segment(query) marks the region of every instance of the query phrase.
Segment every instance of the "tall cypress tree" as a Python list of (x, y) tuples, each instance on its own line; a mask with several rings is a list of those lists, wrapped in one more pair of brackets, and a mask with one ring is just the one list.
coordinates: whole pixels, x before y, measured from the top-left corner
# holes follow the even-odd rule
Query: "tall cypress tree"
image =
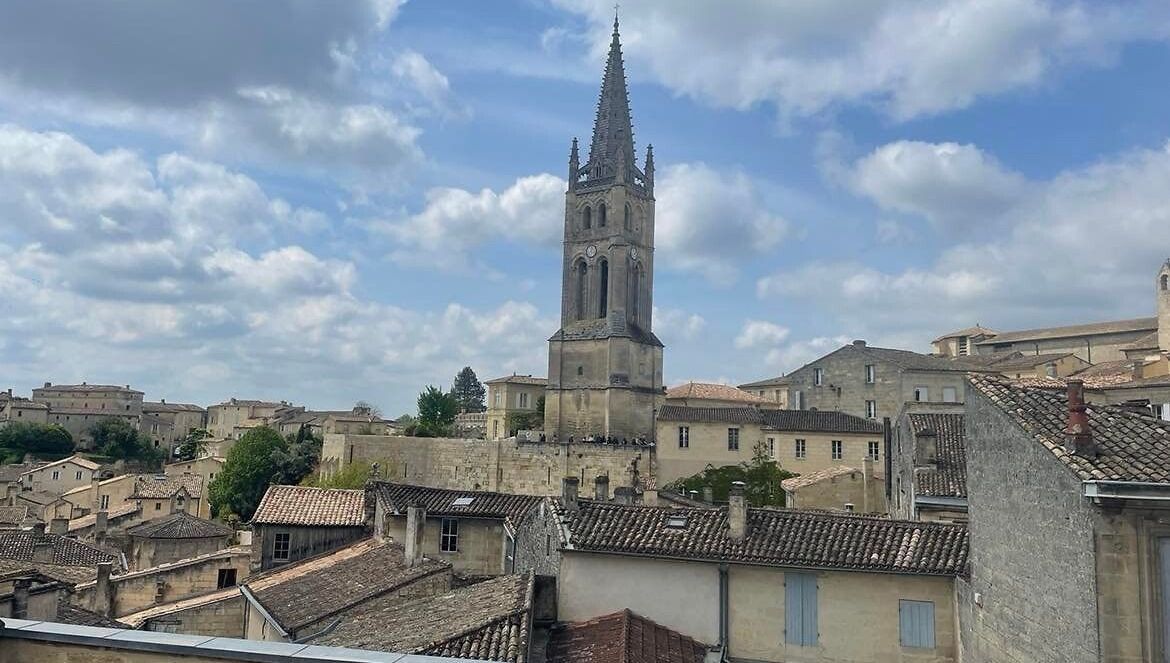
[(460, 410), (468, 412), (479, 412), (485, 410), (485, 389), (483, 385), (478, 379), (475, 372), (470, 366), (466, 366), (455, 377), (452, 389), (452, 394), (456, 399)]

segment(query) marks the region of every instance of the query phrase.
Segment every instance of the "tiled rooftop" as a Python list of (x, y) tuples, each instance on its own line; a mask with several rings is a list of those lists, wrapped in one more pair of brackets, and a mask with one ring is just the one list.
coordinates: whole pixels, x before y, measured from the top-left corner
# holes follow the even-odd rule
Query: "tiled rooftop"
[(547, 378), (528, 375), (516, 375), (512, 375), (496, 378), (485, 381), (484, 384), (499, 384), (508, 383), (541, 386), (547, 385)]
[(34, 550), (37, 543), (47, 543), (53, 545), (53, 564), (68, 566), (94, 566), (100, 562), (107, 561), (116, 563), (118, 559), (115, 555), (68, 537), (58, 535), (38, 533), (33, 531), (0, 530), (0, 558), (29, 562), (34, 561)]
[(693, 399), (698, 400), (710, 400), (739, 402), (747, 404), (760, 404), (769, 402), (751, 393), (730, 385), (694, 382), (688, 382), (671, 388), (666, 391), (666, 399), (671, 400)]
[(53, 384), (49, 384), (43, 387), (34, 388), (32, 392), (45, 391), (77, 392), (80, 393), (93, 393), (116, 392), (128, 394), (143, 394), (143, 392), (132, 389), (127, 385), (111, 385), (89, 384), (84, 383), (69, 385), (63, 384), (57, 385)]
[(318, 488), (312, 487), (273, 485), (268, 488), (252, 519), (252, 523), (309, 526), (361, 527), (364, 523), (365, 515), (365, 492), (361, 490)]
[(586, 621), (557, 625), (552, 630), (546, 656), (549, 663), (703, 663), (709, 647), (702, 643), (638, 615), (628, 609)]
[(13, 527), (34, 519), (27, 506), (21, 505), (17, 506), (0, 506), (0, 527)]
[(373, 487), (378, 499), (392, 511), (398, 513), (405, 513), (408, 506), (415, 505), (424, 507), (428, 516), (449, 517), (453, 516), (507, 519), (515, 526), (519, 524), (525, 514), (544, 498), (538, 496), (510, 494), (485, 491), (464, 491), (435, 488), (388, 482), (377, 482)]
[(126, 529), (126, 534), (132, 537), (155, 539), (181, 539), (227, 537), (231, 536), (232, 530), (220, 524), (180, 511), (161, 518), (149, 520)]
[[(111, 523), (116, 520), (137, 513), (141, 507), (134, 503), (125, 503), (107, 511), (107, 524)], [(96, 525), (97, 512), (91, 512), (90, 514), (69, 520), (67, 531), (71, 533)]]
[(857, 473), (860, 474), (863, 470), (857, 468), (845, 466), (831, 466), (826, 468), (816, 471), (789, 478), (782, 481), (782, 488), (786, 491), (792, 491), (827, 480), (829, 480), (844, 475)]
[(1119, 407), (1088, 404), (1087, 412), (1094, 440), (1099, 450), (1099, 456), (1093, 458), (1072, 454), (1064, 449), (1064, 431), (1068, 420), (1067, 397), (1064, 392), (1015, 386), (1006, 380), (990, 376), (972, 376), (970, 380), (974, 389), (1007, 415), (1083, 480), (1104, 480), (1130, 482), (1170, 483), (1170, 423)]
[(497, 661), (508, 663), (524, 663), (527, 655), (529, 614), (532, 606), (532, 576), (505, 575), (433, 596), (406, 601), (390, 598), (370, 601), (345, 612), (341, 624), (331, 632), (313, 641), (321, 644), (354, 648)]
[(1147, 331), (1157, 330), (1157, 317), (1142, 318), (1055, 327), (1041, 328), (1000, 333), (989, 339), (978, 343), (978, 345), (990, 345), (1016, 342), (1101, 334)]
[(969, 542), (966, 527), (947, 523), (904, 521), (861, 515), (779, 509), (747, 509), (747, 534), (739, 542), (729, 537), (727, 509), (670, 508), (614, 505), (582, 501), (571, 521), (570, 550), (762, 565), (936, 575), (965, 574)]
[(777, 376), (779, 377), (770, 378), (738, 385), (740, 389), (745, 390), (755, 388), (778, 387), (790, 385), (790, 378), (786, 376)]
[(701, 423), (746, 423), (762, 424), (762, 417), (759, 411), (752, 407), (694, 407), (668, 404), (660, 406), (656, 417), (658, 421), (667, 421)]
[(203, 492), (203, 477), (195, 474), (167, 475), (144, 475), (136, 478), (133, 492), (128, 499), (168, 499), (177, 494), (181, 489), (185, 489), (188, 495), (194, 498), (201, 497)]
[(960, 413), (908, 413), (911, 434), (916, 435), (924, 431), (933, 431), (937, 437), (937, 469), (916, 469), (916, 494), (937, 497), (966, 497), (966, 449), (964, 415)]

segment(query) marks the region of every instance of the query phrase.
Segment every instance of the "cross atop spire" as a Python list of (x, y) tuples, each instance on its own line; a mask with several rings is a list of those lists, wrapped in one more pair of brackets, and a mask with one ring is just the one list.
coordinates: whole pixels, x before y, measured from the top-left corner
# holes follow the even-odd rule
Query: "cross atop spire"
[(589, 157), (584, 170), (586, 179), (596, 179), (619, 175), (619, 163), (630, 174), (639, 174), (635, 165), (633, 132), (620, 39), (616, 4), (614, 27), (599, 99)]

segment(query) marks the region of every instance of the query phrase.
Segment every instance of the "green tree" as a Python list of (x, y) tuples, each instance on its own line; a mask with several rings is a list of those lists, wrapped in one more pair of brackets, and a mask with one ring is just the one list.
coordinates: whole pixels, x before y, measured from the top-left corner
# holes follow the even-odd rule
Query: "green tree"
[(192, 429), (185, 437), (183, 441), (176, 448), (176, 456), (178, 460), (193, 460), (206, 454), (207, 448), (206, 439), (211, 438), (211, 433), (205, 429)]
[(745, 483), (745, 499), (750, 506), (758, 507), (769, 506), (784, 506), (785, 498), (781, 484), (783, 480), (797, 475), (782, 469), (776, 461), (771, 458), (763, 442), (759, 442), (753, 448), (753, 456), (750, 462), (719, 467), (708, 465), (703, 472), (671, 482), (665, 488), (684, 495), (693, 490), (701, 494), (705, 487), (711, 486), (714, 500), (718, 502), (727, 501), (732, 483), (739, 480)]
[(281, 468), (278, 462), (279, 454), (287, 452), (288, 443), (273, 429), (266, 427), (256, 427), (245, 433), (229, 451), (222, 469), (209, 485), (209, 497), (212, 510), (223, 520), (233, 514), (244, 521), (250, 520), (269, 485), (278, 479)]
[(537, 398), (536, 403), (536, 410), (540, 417), (542, 425), (545, 413), (545, 408), (546, 404), (544, 395), (542, 395)]
[(354, 404), (353, 409), (354, 413), (364, 413), (370, 416), (381, 419), (382, 415), (382, 412), (379, 407), (368, 401), (360, 400)]
[[(302, 481), (300, 485), (327, 488), (359, 489), (364, 487), (373, 474), (373, 463), (361, 462), (349, 463), (346, 468), (328, 477), (322, 478), (316, 472)], [(378, 471), (380, 476), (386, 476), (391, 472), (391, 468), (387, 461), (379, 461)]]
[(514, 412), (506, 414), (505, 423), (508, 436), (515, 436), (519, 430), (542, 430), (544, 421), (542, 413), (534, 412)]
[(113, 459), (139, 460), (156, 465), (161, 464), (164, 458), (163, 452), (154, 447), (149, 437), (137, 430), (127, 421), (119, 417), (105, 417), (89, 429), (93, 439), (94, 447), (100, 454)]
[(286, 438), (286, 449), (274, 453), (278, 469), (278, 475), (276, 483), (288, 485), (295, 485), (300, 483), (313, 472), (319, 462), (323, 441), (320, 437), (316, 436), (309, 427), (302, 425), (296, 434), (289, 434)]
[(470, 366), (466, 366), (456, 375), (451, 392), (457, 402), (457, 408), (462, 411), (469, 412), (482, 412), (485, 408), (485, 389), (483, 385), (478, 379), (476, 374)]
[(457, 400), (453, 395), (443, 392), (433, 385), (429, 385), (419, 396), (417, 401), (418, 415), (415, 435), (422, 437), (440, 437), (448, 435), (453, 424), (458, 410)]
[(57, 459), (70, 455), (74, 450), (74, 443), (70, 434), (65, 429), (58, 425), (21, 422), (13, 422), (0, 429), (0, 462), (20, 462), (26, 454), (52, 459)]

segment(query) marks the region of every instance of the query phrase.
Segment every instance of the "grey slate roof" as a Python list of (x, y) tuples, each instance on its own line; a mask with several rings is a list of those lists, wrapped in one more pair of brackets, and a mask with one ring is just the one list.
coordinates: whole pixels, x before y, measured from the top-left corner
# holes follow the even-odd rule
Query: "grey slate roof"
[(127, 534), (133, 537), (155, 539), (182, 539), (224, 537), (231, 536), (232, 530), (220, 524), (183, 512), (177, 512), (164, 517), (146, 521), (126, 529)]
[[(539, 496), (502, 493), (483, 491), (465, 491), (436, 488), (389, 482), (375, 482), (372, 487), (378, 499), (392, 511), (404, 514), (408, 506), (415, 505), (425, 508), (427, 516), (480, 518), (508, 520), (513, 526), (518, 525), (526, 514), (544, 498)], [(469, 505), (456, 505), (455, 500), (470, 501)]]
[(1002, 411), (1022, 429), (1073, 471), (1081, 480), (1102, 480), (1132, 482), (1170, 483), (1170, 423), (1145, 414), (1141, 414), (1118, 407), (1089, 404), (1087, 410), (1093, 437), (1099, 449), (1099, 456), (1092, 458), (1071, 454), (1064, 449), (1064, 430), (1067, 424), (1067, 398), (1064, 392), (1015, 386), (1007, 380), (992, 376), (971, 376), (970, 381), (975, 390)]
[(937, 469), (916, 469), (916, 494), (937, 497), (967, 497), (966, 478), (967, 470), (964, 413), (908, 413), (910, 432), (915, 435), (924, 431), (933, 431), (937, 437)]
[(114, 555), (74, 539), (59, 535), (37, 533), (32, 531), (0, 530), (0, 558), (28, 562), (34, 560), (34, 550), (37, 542), (49, 542), (53, 548), (53, 564), (65, 566), (94, 566), (103, 561), (116, 562), (118, 558)]
[(1134, 319), (1112, 321), (1084, 324), (1023, 330), (999, 333), (994, 337), (977, 343), (977, 345), (991, 345), (1016, 342), (1102, 334), (1148, 331), (1157, 330), (1157, 317), (1145, 317)]
[(407, 601), (389, 596), (367, 602), (343, 612), (341, 624), (331, 632), (313, 640), (314, 644), (406, 653), (518, 663), (525, 663), (528, 646), (528, 625), (532, 602), (533, 576), (505, 575), (432, 596)]
[(943, 357), (904, 350), (869, 346), (861, 346), (851, 345), (845, 347), (851, 347), (876, 360), (893, 364), (908, 370), (921, 371), (937, 371), (964, 372), (972, 370), (986, 370), (985, 362), (976, 357)]
[(516, 375), (512, 375), (496, 378), (485, 381), (484, 384), (496, 384), (509, 383), (535, 385), (540, 386), (547, 385), (547, 378), (541, 377), (536, 377), (529, 375)]
[(737, 385), (741, 389), (747, 389), (764, 387), (787, 386), (792, 383), (788, 376), (779, 376), (777, 377)]
[[(880, 517), (782, 509), (747, 509), (747, 535), (738, 542), (728, 535), (727, 509), (706, 509), (615, 505), (581, 501), (570, 523), (570, 550), (629, 555), (802, 568), (829, 569), (934, 575), (959, 575), (967, 572), (968, 536), (965, 526), (947, 523), (892, 520)], [(671, 527), (667, 522), (682, 515), (687, 523), (682, 527)]]
[(700, 423), (730, 423), (743, 424), (747, 423), (762, 424), (763, 420), (760, 411), (752, 407), (695, 407), (676, 405), (661, 405), (656, 416), (658, 421), (670, 421)]
[(667, 628), (625, 609), (621, 611), (582, 622), (559, 624), (551, 630), (547, 659), (551, 663), (703, 663), (708, 647), (692, 638)]

